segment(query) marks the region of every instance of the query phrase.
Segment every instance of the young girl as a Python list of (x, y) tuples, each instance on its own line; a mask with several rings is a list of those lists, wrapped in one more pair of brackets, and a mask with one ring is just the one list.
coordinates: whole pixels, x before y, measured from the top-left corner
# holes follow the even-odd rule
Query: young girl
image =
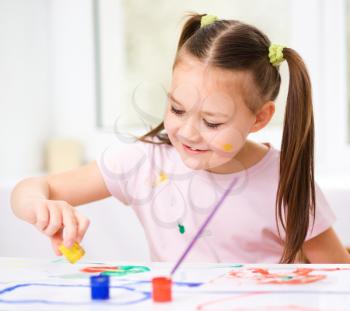
[[(234, 20), (220, 20), (210, 15), (191, 15), (185, 24), (181, 34), (173, 67), (172, 83), (168, 93), (168, 103), (164, 122), (124, 150), (108, 148), (97, 161), (78, 169), (60, 174), (26, 179), (18, 184), (12, 193), (12, 209), (17, 216), (34, 225), (51, 239), (56, 253), (60, 255), (58, 245), (63, 242), (68, 248), (76, 241), (81, 241), (88, 227), (89, 221), (76, 211), (76, 206), (105, 198), (112, 195), (134, 209), (144, 228), (153, 261), (176, 261), (233, 179), (237, 181), (233, 189), (208, 227), (188, 256), (187, 260), (207, 262), (278, 263), (294, 263), (302, 252), (311, 263), (350, 263), (350, 257), (331, 227), (335, 218), (323, 194), (314, 181), (314, 127), (310, 80), (302, 59), (293, 49), (271, 44), (267, 36), (254, 27)], [(265, 127), (273, 116), (281, 81), (278, 65), (284, 60), (288, 62), (290, 76), (282, 143), (280, 152), (268, 143), (258, 143), (247, 139), (248, 135)]]

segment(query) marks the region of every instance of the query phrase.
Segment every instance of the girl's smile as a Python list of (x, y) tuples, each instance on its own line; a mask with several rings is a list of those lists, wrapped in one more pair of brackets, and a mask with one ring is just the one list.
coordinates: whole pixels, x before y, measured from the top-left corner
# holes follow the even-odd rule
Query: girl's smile
[(209, 151), (210, 150), (203, 150), (194, 148), (187, 145), (183, 144), (184, 150), (190, 154), (193, 155), (202, 154)]

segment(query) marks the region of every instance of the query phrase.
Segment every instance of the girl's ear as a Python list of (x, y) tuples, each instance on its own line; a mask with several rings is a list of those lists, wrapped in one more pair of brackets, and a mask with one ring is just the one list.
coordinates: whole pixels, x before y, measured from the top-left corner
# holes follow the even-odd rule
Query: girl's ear
[(275, 103), (272, 101), (268, 101), (262, 106), (258, 112), (257, 112), (255, 117), (256, 119), (250, 130), (250, 133), (256, 132), (265, 127), (269, 122), (273, 116), (275, 111)]

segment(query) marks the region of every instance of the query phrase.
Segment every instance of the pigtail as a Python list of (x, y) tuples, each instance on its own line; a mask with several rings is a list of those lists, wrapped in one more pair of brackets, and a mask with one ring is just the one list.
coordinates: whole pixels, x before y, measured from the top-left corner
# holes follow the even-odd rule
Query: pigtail
[(308, 231), (310, 215), (315, 216), (315, 196), (314, 173), (314, 126), (312, 102), (311, 85), (308, 73), (305, 64), (299, 55), (292, 49), (284, 47), (283, 56), (288, 63), (290, 78), (284, 122), (283, 136), (282, 140), (280, 158), (280, 176), (276, 199), (276, 219), (278, 217), (286, 233), (285, 245), (281, 260), (284, 263), (291, 263), (295, 261), (296, 257), (301, 250)]
[(201, 20), (202, 16), (206, 14), (188, 13), (187, 16), (188, 18), (182, 29), (179, 40), (177, 48), (177, 52), (179, 52), (179, 51), (188, 39), (200, 28)]

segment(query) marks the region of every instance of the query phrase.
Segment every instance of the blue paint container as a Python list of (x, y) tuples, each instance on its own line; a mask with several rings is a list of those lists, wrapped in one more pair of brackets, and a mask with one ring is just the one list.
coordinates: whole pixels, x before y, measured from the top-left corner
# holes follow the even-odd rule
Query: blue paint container
[(107, 275), (100, 275), (96, 276), (90, 276), (91, 297), (94, 300), (104, 300), (109, 299), (109, 276)]

